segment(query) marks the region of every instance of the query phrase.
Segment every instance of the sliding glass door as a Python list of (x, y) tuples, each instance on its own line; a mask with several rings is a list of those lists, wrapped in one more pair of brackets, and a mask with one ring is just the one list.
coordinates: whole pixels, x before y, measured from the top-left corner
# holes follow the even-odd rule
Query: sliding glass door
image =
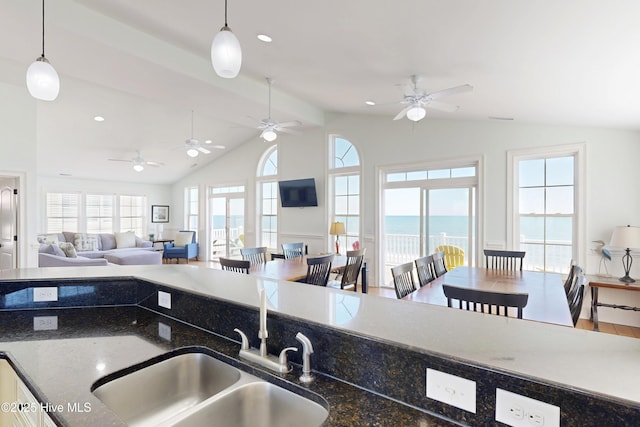
[(477, 223), (476, 213), (477, 199), (477, 166), (446, 169), (427, 169), (384, 173), (384, 185), (382, 197), (381, 261), (383, 283), (392, 287), (391, 267), (414, 260), (440, 250), (445, 251), (445, 259), (450, 267), (461, 265), (473, 265), (476, 259)]

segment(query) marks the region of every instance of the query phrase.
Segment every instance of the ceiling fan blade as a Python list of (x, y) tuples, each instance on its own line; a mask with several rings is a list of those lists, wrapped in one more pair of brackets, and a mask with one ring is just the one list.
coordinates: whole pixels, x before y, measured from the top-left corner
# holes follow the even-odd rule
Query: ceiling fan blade
[(110, 158), (106, 160), (110, 161), (125, 162), (132, 162), (132, 160), (128, 159), (116, 159)]
[(293, 129), (287, 128), (283, 128), (281, 129), (277, 129), (278, 133), (279, 132), (296, 135), (301, 135), (301, 132), (298, 131)]
[(413, 107), (413, 105), (409, 105), (398, 113), (394, 118), (393, 120), (399, 120), (404, 117), (409, 110)]
[(200, 147), (196, 147), (197, 150), (205, 154), (209, 154), (211, 153), (210, 150), (207, 149), (203, 147), (198, 146)]
[(162, 166), (165, 164), (161, 162), (147, 161), (146, 160), (145, 164), (150, 166), (157, 167)]
[(459, 106), (444, 103), (437, 101), (432, 101), (430, 102), (425, 104), (425, 107), (447, 112), (456, 112), (459, 108)]
[(283, 122), (277, 124), (276, 126), (280, 128), (293, 127), (301, 126), (302, 124), (302, 123), (296, 120), (295, 121)]
[(469, 85), (470, 84), (466, 84), (455, 87), (438, 91), (428, 94), (431, 99), (436, 99), (448, 96), (451, 96), (455, 94), (466, 92), (473, 90), (473, 86)]

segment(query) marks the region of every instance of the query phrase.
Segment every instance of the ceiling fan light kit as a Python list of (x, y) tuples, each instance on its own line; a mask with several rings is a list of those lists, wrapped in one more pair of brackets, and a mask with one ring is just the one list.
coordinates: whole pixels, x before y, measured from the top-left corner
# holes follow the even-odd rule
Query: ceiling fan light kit
[(42, 2), (42, 54), (28, 68), (26, 76), (26, 82), (28, 90), (32, 97), (46, 101), (52, 101), (56, 99), (59, 93), (60, 85), (59, 77), (56, 71), (46, 58), (44, 46), (45, 40), (44, 21), (45, 23), (44, 0)]
[(224, 78), (235, 78), (238, 74), (241, 67), (242, 59), (242, 53), (239, 41), (228, 26), (227, 21), (227, 0), (225, 0), (225, 24), (214, 38), (211, 47), (211, 59), (213, 67), (217, 75)]
[(270, 129), (266, 129), (268, 130), (263, 131), (261, 135), (261, 136), (265, 141), (270, 142), (271, 142), (277, 139), (277, 133), (274, 131)]
[(415, 106), (413, 107), (407, 111), (406, 116), (409, 120), (416, 122), (422, 120), (426, 115), (426, 110), (423, 108), (419, 106)]
[(136, 163), (133, 167), (134, 171), (138, 172), (142, 172), (144, 170), (144, 166), (142, 164)]
[(212, 152), (202, 146), (198, 140), (194, 138), (194, 113), (192, 109), (191, 114), (191, 138), (186, 140), (184, 146), (186, 150), (186, 154), (190, 157), (197, 157), (199, 153), (208, 154)]

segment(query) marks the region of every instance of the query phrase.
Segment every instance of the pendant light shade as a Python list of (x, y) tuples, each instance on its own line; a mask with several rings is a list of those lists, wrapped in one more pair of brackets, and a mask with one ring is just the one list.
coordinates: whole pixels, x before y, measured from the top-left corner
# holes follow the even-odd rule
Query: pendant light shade
[(59, 93), (60, 85), (59, 77), (57, 73), (44, 56), (35, 59), (37, 60), (31, 64), (27, 70), (26, 81), (29, 92), (34, 98), (46, 101), (52, 101), (56, 99)]
[(416, 122), (424, 118), (426, 114), (426, 110), (423, 107), (419, 106), (414, 106), (414, 107), (408, 110), (406, 114), (407, 118), (412, 121)]
[(227, 24), (227, 0), (225, 0), (225, 24), (214, 38), (211, 48), (211, 58), (212, 64), (217, 75), (224, 78), (235, 78), (238, 74), (240, 70), (242, 61), (242, 53), (239, 41)]
[(44, 46), (45, 37), (44, 30), (44, 22), (45, 18), (44, 9), (44, 0), (42, 2), (42, 54), (30, 66), (27, 71), (26, 80), (28, 91), (34, 98), (46, 101), (52, 101), (56, 99), (59, 93), (60, 85), (59, 76), (53, 67), (45, 57)]

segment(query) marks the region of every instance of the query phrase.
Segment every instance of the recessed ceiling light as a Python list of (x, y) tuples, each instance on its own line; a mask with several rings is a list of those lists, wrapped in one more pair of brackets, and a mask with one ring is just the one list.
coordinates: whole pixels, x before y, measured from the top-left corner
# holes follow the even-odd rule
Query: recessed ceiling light
[(371, 106), (372, 106), (376, 105), (375, 101), (369, 100), (365, 101), (365, 104)]
[(104, 117), (100, 116), (95, 116), (94, 119), (96, 122), (103, 122), (105, 120)]
[(266, 43), (268, 43), (272, 42), (272, 38), (269, 36), (265, 34), (261, 34), (257, 35), (257, 38), (262, 41)]

